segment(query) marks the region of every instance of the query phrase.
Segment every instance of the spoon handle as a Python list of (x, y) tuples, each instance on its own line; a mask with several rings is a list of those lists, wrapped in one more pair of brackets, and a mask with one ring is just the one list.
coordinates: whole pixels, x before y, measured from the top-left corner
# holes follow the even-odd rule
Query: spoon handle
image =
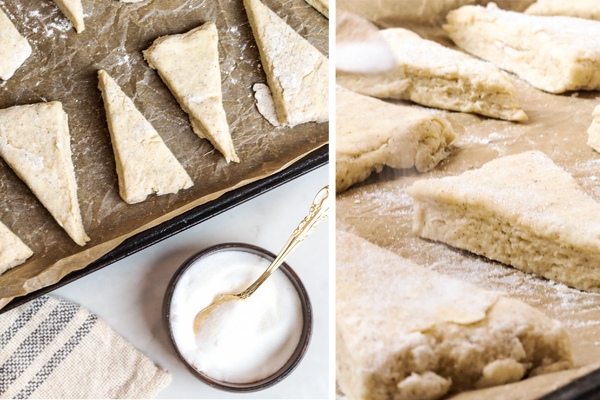
[(329, 186), (326, 186), (317, 194), (309, 211), (309, 214), (304, 218), (288, 240), (276, 258), (267, 269), (255, 282), (239, 295), (240, 299), (245, 299), (255, 292), (260, 286), (284, 261), (291, 252), (306, 239), (307, 236), (314, 230), (318, 223), (327, 217), (329, 212)]

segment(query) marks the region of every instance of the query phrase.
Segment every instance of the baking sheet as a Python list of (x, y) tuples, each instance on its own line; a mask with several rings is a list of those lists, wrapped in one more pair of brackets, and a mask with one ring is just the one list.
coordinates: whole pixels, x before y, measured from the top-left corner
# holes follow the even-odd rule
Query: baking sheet
[[(84, 247), (77, 246), (56, 223), (25, 185), (4, 162), (0, 160), (0, 219), (32, 248), (35, 254), (27, 263), (0, 276), (0, 307), (11, 299), (56, 282), (71, 271), (82, 268), (117, 246), (127, 238), (232, 190), (281, 170), (328, 142), (328, 124), (305, 124), (292, 128), (273, 128), (257, 111), (252, 93), (252, 84), (266, 81), (255, 42), (241, 1), (213, 0), (148, 0), (134, 5), (112, 0), (83, 1), (86, 30), (78, 35), (52, 1), (0, 0), (0, 5), (33, 47), (33, 54), (9, 81), (0, 82), (0, 108), (43, 101), (59, 100), (68, 114), (79, 201), (86, 230), (92, 240)], [(143, 60), (142, 53), (159, 36), (185, 32), (208, 21), (215, 21), (219, 32), (219, 47), (224, 105), (236, 149), (242, 162), (228, 165), (206, 140), (199, 139), (192, 131), (188, 118), (154, 70)], [(128, 205), (119, 197), (114, 158), (96, 74), (98, 69), (105, 69), (134, 101), (137, 107), (154, 126), (194, 181), (194, 187), (174, 195), (154, 196), (141, 204)], [(264, 0), (268, 6), (324, 53), (328, 55), (328, 20), (302, 0)]]
[(329, 157), (329, 146), (325, 145), (309, 154), (285, 169), (267, 177), (226, 193), (217, 199), (201, 205), (131, 237), (112, 250), (82, 269), (71, 272), (58, 282), (14, 299), (0, 310), (0, 314), (4, 313), (85, 276), (183, 231), (231, 209), (262, 194), (327, 164)]
[[(510, 385), (458, 395), (456, 399), (534, 399), (600, 366), (600, 294), (585, 293), (520, 271), (510, 267), (443, 244), (418, 238), (412, 234), (412, 217), (413, 201), (406, 193), (406, 188), (419, 179), (457, 175), (499, 157), (536, 149), (545, 153), (558, 165), (570, 173), (590, 196), (600, 202), (600, 155), (586, 145), (588, 136), (586, 132), (592, 121), (592, 110), (600, 103), (599, 92), (574, 92), (555, 96), (538, 90), (511, 74), (517, 90), (517, 97), (530, 120), (523, 123), (514, 123), (473, 115), (414, 106), (444, 115), (457, 133), (457, 139), (452, 146), (451, 155), (432, 171), (422, 174), (414, 170), (395, 170), (385, 167), (381, 174), (374, 174), (366, 181), (337, 196), (337, 228), (351, 232), (426, 267), (490, 290), (502, 291), (537, 308), (550, 317), (560, 320), (568, 331), (572, 340), (575, 366), (584, 369), (559, 373), (549, 377), (542, 376)], [(447, 44), (448, 40), (439, 28), (420, 27), (418, 34)], [(408, 105), (406, 101), (389, 101), (393, 103)]]

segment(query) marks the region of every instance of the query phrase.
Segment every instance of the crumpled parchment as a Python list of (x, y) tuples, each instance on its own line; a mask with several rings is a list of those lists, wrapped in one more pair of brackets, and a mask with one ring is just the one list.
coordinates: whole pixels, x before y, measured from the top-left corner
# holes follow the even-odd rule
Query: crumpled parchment
[[(46, 101), (61, 101), (68, 115), (79, 200), (85, 228), (92, 240), (84, 248), (75, 244), (4, 161), (0, 160), (0, 220), (18, 235), (36, 253), (27, 263), (0, 276), (0, 307), (15, 297), (54, 283), (70, 272), (84, 267), (139, 231), (147, 229), (236, 188), (279, 171), (328, 142), (328, 124), (309, 123), (292, 128), (274, 128), (257, 111), (252, 89), (254, 83), (266, 83), (257, 47), (241, 1), (217, 0), (150, 0), (129, 4), (114, 0), (89, 0), (83, 2), (86, 30), (78, 35), (52, 0), (0, 0), (0, 6), (33, 47), (33, 54), (9, 81), (0, 81), (0, 108)], [(142, 52), (159, 36), (186, 32), (208, 21), (215, 21), (219, 32), (219, 49), (224, 105), (236, 150), (242, 162), (227, 164), (223, 156), (206, 140), (199, 139), (193, 132), (188, 118), (158, 75), (143, 59)], [(98, 69), (105, 69), (117, 82), (155, 128), (194, 181), (194, 186), (175, 195), (152, 196), (142, 203), (128, 206), (119, 196), (114, 157), (97, 77)], [(328, 20), (303, 0), (262, 0), (276, 13), (327, 56), (328, 52)]]

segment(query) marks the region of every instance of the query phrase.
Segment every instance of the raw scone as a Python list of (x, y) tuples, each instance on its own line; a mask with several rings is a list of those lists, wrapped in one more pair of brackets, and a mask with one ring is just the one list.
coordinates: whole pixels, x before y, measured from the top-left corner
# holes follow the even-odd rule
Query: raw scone
[(25, 262), (30, 257), (33, 255), (33, 251), (26, 245), (22, 241), (22, 240), (9, 230), (5, 225), (0, 222), (0, 275), (8, 270)]
[(71, 157), (70, 139), (67, 114), (63, 110), (60, 101), (12, 107), (0, 110), (0, 155), (15, 172), (27, 185), (59, 224), (78, 245), (83, 246), (90, 240), (84, 230), (77, 195), (77, 185)]
[(569, 17), (555, 17), (535, 16), (514, 12), (500, 10), (493, 2), (486, 7), (476, 6), (466, 6), (450, 12), (447, 17), (448, 24), (443, 27), (453, 41), (461, 48), (506, 70), (513, 72), (537, 88), (553, 93), (560, 93), (571, 90), (600, 90), (600, 24), (596, 21), (585, 20)]
[(279, 121), (281, 125), (293, 126), (308, 122), (326, 122), (330, 119), (328, 113), (329, 105), (328, 87), (329, 65), (328, 58), (297, 33), (284, 21), (258, 0), (244, 0), (244, 4), (254, 36), (258, 46), (262, 62), (273, 97)]
[(587, 144), (591, 147), (598, 152), (600, 152), (600, 104), (594, 108), (593, 115), (594, 118), (587, 132), (589, 136)]
[(132, 100), (124, 94), (118, 85), (103, 69), (98, 72), (99, 78), (99, 88), (102, 92), (115, 157), (121, 198), (126, 202), (132, 204), (144, 201), (148, 195), (155, 193), (159, 195), (176, 193), (181, 189), (186, 189), (194, 185), (192, 180), (152, 126), (136, 108)]
[(337, 379), (344, 393), (352, 400), (435, 400), (449, 393), (515, 382), (525, 377), (571, 368), (572, 360), (569, 337), (558, 321), (552, 320), (528, 305), (495, 292), (486, 291), (470, 284), (450, 278), (422, 267), (349, 233), (338, 232), (336, 240), (336, 355)]
[(596, 0), (538, 0), (535, 4), (531, 5), (525, 12), (525, 14), (547, 16), (567, 16), (587, 19), (600, 20), (600, 3)]
[(405, 99), (427, 106), (464, 112), (472, 112), (491, 117), (514, 121), (526, 120), (527, 116), (520, 107), (515, 95), (516, 91), (511, 81), (504, 73), (488, 62), (481, 61), (461, 52), (450, 49), (432, 41), (423, 39), (411, 31), (400, 28), (379, 31), (394, 51), (397, 63), (393, 71), (383, 74), (367, 75), (338, 72), (336, 80), (338, 84), (357, 92), (371, 96), (383, 98)]
[(411, 107), (394, 105), (340, 88), (336, 88), (336, 191), (341, 192), (355, 183), (365, 180), (373, 171), (380, 172), (385, 164), (394, 168), (410, 168), (415, 167), (422, 172), (433, 168), (447, 156), (447, 146), (455, 139), (455, 133), (447, 120), (441, 116)]
[(329, 0), (306, 0), (308, 4), (312, 6), (321, 13), (328, 18), (329, 18)]
[(81, 0), (54, 0), (57, 5), (65, 15), (74, 27), (79, 34), (85, 30), (83, 11)]
[(233, 145), (225, 112), (223, 107), (218, 49), (218, 33), (214, 22), (209, 22), (184, 34), (166, 36), (156, 39), (151, 47), (143, 52), (145, 58), (151, 67), (157, 70), (162, 79), (169, 88), (184, 111), (189, 114), (191, 123), (194, 131), (200, 138), (208, 139), (217, 150), (221, 152), (227, 161), (239, 162)]
[(480, 169), (466, 172), (459, 176), (417, 181), (406, 192), (415, 199), (413, 229), (414, 233), (424, 238), (440, 241), (457, 247), (573, 287), (587, 291), (600, 292), (600, 205), (584, 192), (569, 174), (554, 164), (550, 158), (537, 150), (500, 158), (486, 164)]
[(0, 36), (2, 39), (0, 42), (0, 79), (5, 80), (10, 79), (16, 71), (32, 53), (32, 49), (27, 41), (18, 31), (6, 14), (0, 8)]

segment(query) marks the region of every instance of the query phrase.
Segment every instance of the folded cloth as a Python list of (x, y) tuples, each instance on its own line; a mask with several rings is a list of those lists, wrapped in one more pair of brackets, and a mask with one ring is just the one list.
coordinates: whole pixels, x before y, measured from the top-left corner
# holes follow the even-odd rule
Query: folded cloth
[(159, 367), (115, 332), (101, 319), (77, 304), (55, 297), (43, 296), (0, 316), (0, 398), (77, 398), (81, 399), (98, 398), (152, 398), (170, 383), (172, 375)]

